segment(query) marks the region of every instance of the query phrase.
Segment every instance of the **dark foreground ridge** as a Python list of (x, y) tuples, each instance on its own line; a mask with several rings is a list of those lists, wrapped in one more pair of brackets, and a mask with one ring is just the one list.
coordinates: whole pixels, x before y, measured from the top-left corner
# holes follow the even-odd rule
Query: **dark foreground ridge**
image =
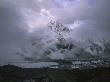
[(44, 68), (21, 68), (16, 66), (10, 65), (4, 65), (6, 66), (1, 66), (0, 69), (0, 82), (110, 82), (110, 67), (105, 67), (107, 68), (102, 67), (98, 68), (86, 69), (81, 70), (77, 69), (70, 70), (64, 69), (60, 69)]

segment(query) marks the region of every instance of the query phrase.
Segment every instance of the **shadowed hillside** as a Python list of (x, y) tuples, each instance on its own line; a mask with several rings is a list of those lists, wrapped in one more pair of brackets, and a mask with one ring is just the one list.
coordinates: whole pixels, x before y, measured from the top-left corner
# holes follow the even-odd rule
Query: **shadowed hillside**
[(82, 70), (76, 69), (70, 70), (62, 69), (58, 69), (42, 68), (22, 68), (11, 65), (8, 65), (0, 67), (0, 78), (1, 82), (110, 82), (110, 70), (109, 66), (108, 68), (98, 68), (90, 69)]

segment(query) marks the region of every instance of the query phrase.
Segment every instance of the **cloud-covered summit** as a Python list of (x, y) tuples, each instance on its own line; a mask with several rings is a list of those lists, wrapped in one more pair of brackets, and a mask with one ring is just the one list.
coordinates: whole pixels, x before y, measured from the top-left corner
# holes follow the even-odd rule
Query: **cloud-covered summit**
[(47, 29), (48, 27), (46, 26), (52, 17), (53, 18), (61, 22), (61, 23), (74, 30), (71, 34), (71, 37), (78, 41), (85, 42), (83, 41), (87, 40), (87, 37), (91, 38), (93, 40), (101, 38), (106, 38), (104, 39), (108, 40), (110, 39), (108, 35), (110, 34), (109, 32), (110, 30), (110, 10), (109, 12), (110, 4), (109, 6), (110, 2), (109, 0), (21, 0), (23, 1), (15, 0), (0, 0), (0, 60), (1, 64), (6, 63), (9, 61), (18, 61), (22, 60), (22, 57), (14, 55), (14, 52), (19, 51), (19, 47), (25, 45), (31, 50), (30, 45), (28, 42), (31, 40), (30, 39), (42, 37), (45, 34), (47, 34), (47, 37), (46, 38), (50, 39), (48, 36), (52, 36), (51, 37), (53, 36), (49, 34)]

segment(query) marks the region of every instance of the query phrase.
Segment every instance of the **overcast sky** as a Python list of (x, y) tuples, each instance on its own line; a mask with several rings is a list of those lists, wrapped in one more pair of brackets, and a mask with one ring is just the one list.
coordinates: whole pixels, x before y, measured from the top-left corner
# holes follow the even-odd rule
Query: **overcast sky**
[(30, 38), (37, 37), (41, 36), (43, 32), (44, 31), (48, 28), (47, 25), (48, 22), (52, 19), (56, 20), (60, 22), (65, 25), (66, 25), (74, 30), (73, 35), (72, 37), (77, 40), (81, 40), (87, 37), (94, 38), (103, 38), (110, 39), (109, 37), (110, 31), (110, 0), (0, 0), (0, 62), (1, 64), (13, 61), (19, 61), (23, 60), (22, 57), (18, 56), (14, 54), (19, 48), (20, 47), (25, 43), (26, 46), (30, 46), (31, 45), (27, 43)]

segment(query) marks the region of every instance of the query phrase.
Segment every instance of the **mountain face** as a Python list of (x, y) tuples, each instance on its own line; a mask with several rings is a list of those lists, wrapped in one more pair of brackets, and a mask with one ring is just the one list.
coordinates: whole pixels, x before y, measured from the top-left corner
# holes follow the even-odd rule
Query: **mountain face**
[[(24, 57), (24, 60), (29, 61), (45, 60), (58, 59), (74, 60), (79, 59), (77, 60), (82, 59), (87, 60), (87, 59), (91, 60), (89, 59), (101, 59), (101, 56), (102, 58), (104, 53), (108, 54), (107, 53), (109, 52), (109, 48), (105, 46), (104, 48), (104, 46), (105, 45), (103, 42), (104, 45), (103, 45), (101, 45), (97, 43), (93, 42), (89, 42), (89, 45), (88, 46), (84, 46), (83, 43), (77, 42), (76, 42), (71, 38), (73, 37), (69, 35), (71, 35), (73, 31), (69, 28), (65, 26), (57, 21), (53, 20), (52, 20), (47, 24), (47, 28), (43, 31), (41, 29), (42, 34), (43, 34), (40, 38), (36, 37), (36, 38), (31, 40), (30, 43), (31, 48), (27, 49), (25, 47), (20, 50), (22, 51), (17, 54), (22, 55), (20, 56)], [(106, 50), (104, 49), (107, 48)]]
[(60, 42), (61, 41), (65, 40), (65, 36), (68, 35), (69, 35), (70, 31), (70, 29), (66, 27), (62, 24), (57, 21), (53, 21), (51, 20), (48, 24), (48, 26), (51, 30), (57, 34), (57, 38)]

